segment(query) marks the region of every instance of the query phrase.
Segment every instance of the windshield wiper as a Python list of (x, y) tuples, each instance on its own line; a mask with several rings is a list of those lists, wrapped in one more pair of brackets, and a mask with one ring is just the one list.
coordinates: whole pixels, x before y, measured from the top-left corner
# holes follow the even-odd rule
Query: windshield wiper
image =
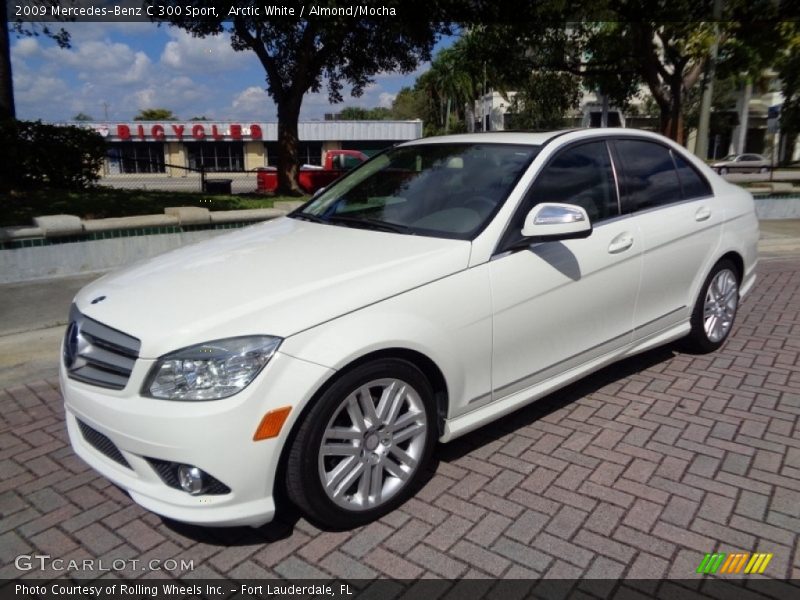
[(358, 227), (366, 229), (371, 229), (375, 230), (409, 234), (414, 235), (414, 232), (408, 227), (404, 225), (392, 223), (367, 217), (360, 217), (344, 215), (331, 215), (326, 222), (335, 223), (340, 223), (347, 226)]
[(317, 223), (328, 223), (328, 220), (320, 217), (316, 215), (310, 213), (300, 212), (295, 212), (288, 216)]

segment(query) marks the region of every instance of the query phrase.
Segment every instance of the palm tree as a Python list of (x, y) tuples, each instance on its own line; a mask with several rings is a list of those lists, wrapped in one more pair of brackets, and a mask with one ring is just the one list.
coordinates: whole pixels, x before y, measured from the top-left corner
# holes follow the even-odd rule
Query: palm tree
[(463, 106), (474, 99), (475, 90), (474, 75), (469, 68), (469, 63), (466, 59), (461, 48), (457, 42), (451, 47), (440, 51), (431, 65), (431, 82), (436, 92), (437, 98), (444, 113), (444, 129), (446, 134), (449, 130), (451, 109), (454, 103), (459, 111), (459, 116), (463, 115)]

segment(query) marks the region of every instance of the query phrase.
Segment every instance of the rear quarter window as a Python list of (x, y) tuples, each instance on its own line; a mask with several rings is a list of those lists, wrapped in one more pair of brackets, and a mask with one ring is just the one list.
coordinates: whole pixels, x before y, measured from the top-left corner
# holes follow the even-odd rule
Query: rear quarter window
[(677, 152), (673, 151), (673, 155), (683, 193), (683, 199), (690, 199), (704, 197), (712, 195), (712, 190), (710, 185), (706, 179), (685, 159)]

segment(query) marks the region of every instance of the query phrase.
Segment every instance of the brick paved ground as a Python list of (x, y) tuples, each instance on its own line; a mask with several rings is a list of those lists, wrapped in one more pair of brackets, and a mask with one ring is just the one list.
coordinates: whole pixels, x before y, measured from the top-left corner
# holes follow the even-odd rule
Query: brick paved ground
[[(800, 366), (800, 261), (775, 260), (761, 263), (759, 284), (742, 308), (735, 334), (722, 351), (700, 358), (662, 349), (626, 362), (439, 450), (435, 475), (412, 501), (380, 521), (352, 532), (322, 532), (300, 518), (277, 523), (261, 529), (206, 530), (167, 523), (145, 511), (76, 458), (67, 444), (60, 396), (55, 381), (39, 381), (0, 392), (0, 578), (18, 576), (11, 562), (19, 554), (41, 553), (78, 560), (91, 557), (194, 560), (194, 576), (285, 577), (519, 577), (690, 578), (705, 552), (754, 551), (775, 553), (766, 575), (800, 578)], [(132, 571), (124, 575), (154, 575)]]

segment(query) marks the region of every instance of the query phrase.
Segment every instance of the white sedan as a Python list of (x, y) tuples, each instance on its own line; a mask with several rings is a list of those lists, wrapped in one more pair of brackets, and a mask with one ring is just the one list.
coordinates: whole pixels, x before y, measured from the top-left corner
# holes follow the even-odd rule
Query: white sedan
[(288, 216), (165, 254), (99, 279), (77, 294), (63, 346), (61, 377), (70, 440), (77, 454), (150, 510), (173, 519), (205, 525), (260, 525), (274, 518), (277, 497), (289, 499), (314, 521), (336, 528), (357, 526), (390, 512), (415, 492), (437, 441), (446, 442), (482, 426), (612, 362), (679, 339), (699, 353), (719, 349), (731, 332), (739, 301), (754, 285), (758, 228), (751, 195), (723, 180), (681, 147), (658, 135), (626, 129), (596, 129), (546, 133), (497, 133), (429, 138), (399, 145), (362, 165)]

